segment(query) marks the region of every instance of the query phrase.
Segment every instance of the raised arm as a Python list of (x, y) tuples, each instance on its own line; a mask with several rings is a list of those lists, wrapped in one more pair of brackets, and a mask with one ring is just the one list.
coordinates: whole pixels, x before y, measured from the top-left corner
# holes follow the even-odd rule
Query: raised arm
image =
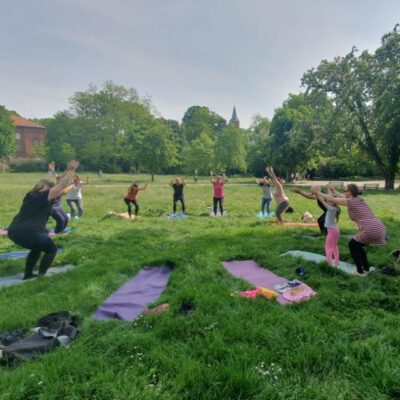
[(291, 190), (292, 192), (300, 195), (308, 199), (312, 199), (313, 200), (317, 199), (317, 196), (310, 192), (304, 192), (302, 191), (298, 188), (292, 188)]
[(57, 184), (50, 189), (49, 192), (48, 199), (49, 201), (54, 199), (60, 196), (67, 187), (71, 185), (76, 170), (79, 166), (79, 162), (74, 160), (71, 160), (68, 164), (67, 168), (60, 178)]
[(330, 201), (334, 203), (335, 204), (347, 206), (347, 199), (344, 197), (335, 197), (329, 194), (325, 194), (321, 192), (319, 187), (313, 187), (312, 189), (312, 193), (319, 196), (317, 197), (320, 199), (322, 198), (326, 201)]
[(145, 190), (148, 186), (148, 184), (146, 184), (140, 187), (138, 187), (138, 190)]
[(326, 209), (327, 209), (332, 206), (329, 206), (324, 198), (321, 194), (323, 193), (319, 191), (319, 192), (316, 193), (315, 196), (323, 205)]
[(268, 167), (264, 170), (268, 173), (272, 180), (275, 186), (282, 188), (282, 186), (280, 182), (278, 180), (273, 170), (272, 166), (270, 167)]
[(337, 197), (339, 198), (344, 196), (339, 192), (337, 191), (336, 190), (332, 184), (330, 182), (327, 186), (328, 190), (333, 197)]

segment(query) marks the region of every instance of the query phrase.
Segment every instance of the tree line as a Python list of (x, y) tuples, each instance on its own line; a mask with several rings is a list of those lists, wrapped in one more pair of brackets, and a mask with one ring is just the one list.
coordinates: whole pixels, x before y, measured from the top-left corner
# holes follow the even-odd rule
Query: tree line
[[(136, 90), (117, 85), (110, 81), (104, 83), (101, 87), (91, 86), (85, 91), (76, 93), (70, 98), (70, 109), (56, 113), (52, 118), (36, 120), (47, 127), (47, 145), (35, 149), (37, 155), (47, 160), (54, 160), (62, 167), (70, 159), (80, 159), (85, 169), (101, 169), (105, 172), (120, 172), (139, 171), (153, 174), (166, 173), (207, 174), (211, 170), (262, 175), (265, 165), (274, 165), (282, 176), (312, 168), (318, 176), (329, 178), (378, 175), (384, 177), (387, 188), (393, 188), (395, 177), (399, 169), (400, 147), (400, 32), (397, 24), (394, 29), (382, 37), (381, 44), (373, 54), (366, 51), (359, 53), (355, 47), (346, 56), (339, 56), (331, 61), (323, 60), (318, 67), (308, 70), (302, 77), (303, 93), (289, 94), (283, 105), (275, 110), (272, 120), (256, 114), (247, 130), (238, 128), (205, 106), (192, 106), (187, 109), (181, 121), (169, 120), (160, 117), (148, 98), (140, 97)], [(15, 139), (7, 110), (0, 106), (0, 158), (15, 155)]]

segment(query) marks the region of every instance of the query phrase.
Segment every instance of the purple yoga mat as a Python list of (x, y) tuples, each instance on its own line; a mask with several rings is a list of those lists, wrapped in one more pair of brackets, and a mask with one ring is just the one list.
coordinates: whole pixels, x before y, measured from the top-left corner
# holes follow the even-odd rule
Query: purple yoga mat
[(165, 267), (145, 267), (132, 279), (111, 295), (97, 310), (92, 316), (98, 320), (106, 320), (114, 318), (127, 321), (131, 321), (135, 319), (145, 310), (147, 305), (157, 300), (164, 290), (169, 280), (170, 268)]
[[(257, 287), (262, 287), (276, 291), (277, 290), (273, 287), (278, 284), (286, 283), (287, 279), (278, 276), (266, 269), (259, 266), (255, 261), (251, 260), (247, 260), (243, 261), (237, 261), (223, 262), (224, 268), (236, 277), (240, 278), (248, 282)], [(281, 304), (286, 304), (291, 302), (284, 299), (280, 292), (277, 301)]]

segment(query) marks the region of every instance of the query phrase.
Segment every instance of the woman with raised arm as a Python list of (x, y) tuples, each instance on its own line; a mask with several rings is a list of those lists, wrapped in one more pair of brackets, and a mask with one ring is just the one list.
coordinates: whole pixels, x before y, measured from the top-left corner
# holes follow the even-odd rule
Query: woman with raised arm
[(273, 197), (277, 206), (275, 212), (277, 219), (278, 223), (284, 224), (284, 219), (283, 221), (282, 215), (286, 210), (289, 206), (289, 199), (285, 194), (283, 188), (283, 181), (275, 175), (272, 166), (265, 169), (269, 175), (275, 187)]
[(49, 236), (45, 228), (50, 214), (54, 199), (60, 196), (63, 191), (71, 184), (75, 171), (79, 167), (79, 162), (73, 160), (68, 163), (67, 169), (56, 184), (47, 177), (41, 180), (26, 194), (19, 212), (14, 218), (8, 229), (8, 237), (15, 243), (20, 246), (31, 250), (27, 257), (25, 269), (24, 279), (30, 279), (36, 276), (33, 272), (42, 252), (44, 252), (39, 268), (39, 275), (45, 275), (55, 257), (57, 252), (57, 248), (55, 244)]
[(147, 187), (147, 183), (143, 186), (139, 187), (138, 183), (134, 182), (132, 182), (132, 183), (129, 187), (127, 195), (124, 197), (124, 201), (128, 208), (128, 214), (130, 219), (132, 215), (132, 212), (131, 203), (134, 205), (135, 209), (134, 215), (137, 217), (139, 210), (139, 205), (137, 201), (137, 196), (139, 191), (145, 190)]
[(327, 209), (320, 199), (314, 194), (310, 192), (304, 192), (302, 191), (298, 188), (292, 188), (292, 192), (300, 195), (308, 199), (313, 200), (317, 200), (317, 203), (319, 207), (323, 212), (318, 219), (318, 223), (321, 235), (327, 235), (327, 229), (325, 226), (325, 221)]
[(217, 209), (219, 204), (219, 208), (221, 216), (222, 216), (224, 211), (223, 206), (224, 192), (225, 176), (223, 175), (222, 177), (218, 175), (215, 179), (213, 176), (212, 170), (210, 173), (210, 180), (213, 186), (213, 210), (215, 217), (217, 214)]
[(183, 178), (181, 179), (180, 177), (176, 177), (175, 180), (170, 182), (170, 185), (173, 189), (173, 212), (175, 215), (177, 208), (177, 202), (180, 201), (181, 203), (182, 209), (182, 213), (185, 213), (185, 204), (183, 191), (184, 187), (186, 184)]
[(376, 216), (362, 197), (358, 197), (361, 193), (356, 184), (349, 184), (344, 192), (344, 196), (334, 190), (332, 186), (328, 186), (331, 193), (330, 195), (321, 193), (319, 187), (313, 187), (312, 192), (335, 204), (347, 206), (348, 214), (350, 219), (357, 223), (359, 232), (350, 240), (349, 245), (350, 253), (356, 265), (358, 274), (362, 274), (369, 271), (369, 265), (364, 246), (371, 245), (386, 245), (386, 229), (384, 225)]

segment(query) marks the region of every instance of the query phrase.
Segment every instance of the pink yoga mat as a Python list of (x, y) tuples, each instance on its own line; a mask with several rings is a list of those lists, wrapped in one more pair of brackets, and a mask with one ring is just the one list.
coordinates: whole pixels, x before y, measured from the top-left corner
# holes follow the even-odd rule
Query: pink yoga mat
[[(257, 287), (262, 287), (276, 291), (275, 285), (280, 284), (286, 283), (287, 279), (276, 275), (267, 269), (259, 266), (255, 261), (251, 260), (246, 260), (244, 261), (236, 261), (224, 262), (222, 263), (225, 269), (235, 276), (244, 280)], [(286, 304), (291, 302), (282, 297), (284, 296), (280, 292), (277, 301), (281, 304)], [(311, 288), (309, 288), (312, 293), (314, 293)], [(308, 287), (306, 284), (301, 284), (303, 285)]]

